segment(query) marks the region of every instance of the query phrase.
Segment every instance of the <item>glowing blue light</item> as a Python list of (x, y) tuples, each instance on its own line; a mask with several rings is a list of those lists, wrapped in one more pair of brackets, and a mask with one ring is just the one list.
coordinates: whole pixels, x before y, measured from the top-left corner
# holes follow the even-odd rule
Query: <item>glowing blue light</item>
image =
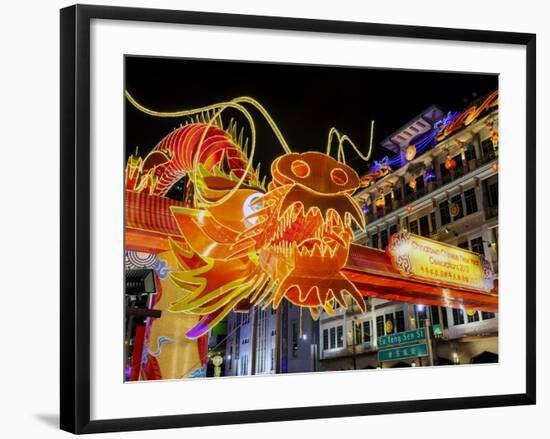
[(426, 182), (435, 181), (436, 177), (435, 172), (431, 169), (427, 169), (424, 175), (424, 179)]

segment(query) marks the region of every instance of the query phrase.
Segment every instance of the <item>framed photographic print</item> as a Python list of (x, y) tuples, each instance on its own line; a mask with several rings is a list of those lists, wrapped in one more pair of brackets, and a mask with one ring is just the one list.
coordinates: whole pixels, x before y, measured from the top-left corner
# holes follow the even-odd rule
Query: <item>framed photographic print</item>
[(193, 12), (77, 5), (61, 10), (61, 429), (84, 433), (535, 404), (535, 36), (531, 34)]

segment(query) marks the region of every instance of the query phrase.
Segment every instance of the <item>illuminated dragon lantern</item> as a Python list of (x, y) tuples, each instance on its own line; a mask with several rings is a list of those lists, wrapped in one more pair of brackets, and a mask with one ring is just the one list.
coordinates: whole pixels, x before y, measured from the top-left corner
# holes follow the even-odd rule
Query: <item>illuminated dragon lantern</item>
[[(172, 113), (158, 113), (142, 107), (127, 93), (128, 100), (137, 108), (151, 115), (163, 117), (194, 117), (191, 121), (173, 131), (160, 141), (144, 160), (131, 156), (127, 168), (127, 189), (139, 192), (146, 191), (152, 195), (165, 195), (173, 184), (184, 176), (188, 177), (184, 207), (171, 207), (185, 244), (170, 238), (170, 246), (180, 266), (169, 274), (181, 290), (181, 298), (170, 305), (169, 311), (200, 315), (199, 323), (186, 333), (187, 337), (194, 339), (204, 334), (234, 309), (256, 306), (277, 308), (283, 299), (309, 309), (313, 318), (317, 318), (322, 310), (332, 313), (337, 303), (345, 309), (348, 295), (364, 312), (365, 304), (359, 291), (342, 273), (353, 237), (352, 222), (364, 229), (364, 217), (359, 206), (350, 195), (361, 186), (358, 174), (345, 163), (344, 143), (350, 144), (362, 159), (368, 160), (372, 147), (372, 127), (370, 152), (364, 156), (350, 139), (333, 128), (329, 134), (326, 152), (295, 153), (291, 151), (276, 125), (259, 103), (250, 98), (241, 98), (203, 108)], [(250, 104), (264, 116), (286, 153), (273, 160), (270, 168), (271, 180), (267, 185), (260, 178), (259, 170), (252, 167), (255, 145), (255, 124), (244, 104)], [(251, 135), (250, 150), (242, 132), (237, 136), (236, 124), (232, 121), (224, 129), (220, 114), (228, 108), (237, 109), (248, 119)], [(329, 155), (334, 138), (337, 142), (337, 159)]]

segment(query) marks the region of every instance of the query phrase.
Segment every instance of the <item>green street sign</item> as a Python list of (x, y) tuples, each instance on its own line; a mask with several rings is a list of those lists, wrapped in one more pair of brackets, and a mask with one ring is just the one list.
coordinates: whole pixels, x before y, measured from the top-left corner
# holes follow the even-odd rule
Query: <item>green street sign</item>
[(378, 351), (378, 362), (391, 361), (405, 359), (409, 358), (424, 357), (428, 355), (428, 349), (426, 343), (420, 343), (404, 346), (388, 349)]
[(432, 326), (433, 330), (433, 335), (438, 338), (443, 336), (443, 328), (441, 324), (435, 324)]
[(425, 327), (412, 330), (378, 337), (378, 347), (380, 348), (392, 346), (426, 339)]

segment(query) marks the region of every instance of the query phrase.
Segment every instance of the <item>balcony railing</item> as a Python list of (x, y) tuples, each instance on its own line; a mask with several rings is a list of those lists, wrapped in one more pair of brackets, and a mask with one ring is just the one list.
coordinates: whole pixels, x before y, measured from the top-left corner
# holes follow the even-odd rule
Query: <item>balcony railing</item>
[[(369, 212), (367, 215), (367, 221), (373, 222), (384, 217), (393, 211), (398, 209), (423, 197), (434, 190), (442, 187), (457, 179), (462, 177), (497, 158), (496, 152), (491, 151), (481, 158), (477, 159), (473, 159), (466, 162), (459, 168), (444, 175), (440, 178), (427, 183), (426, 186), (419, 188), (415, 191), (407, 193), (402, 199), (393, 199), (390, 206), (388, 203), (384, 208), (377, 208), (376, 212)], [(491, 207), (489, 212), (486, 211), (486, 218), (488, 219), (498, 215), (498, 207)]]

